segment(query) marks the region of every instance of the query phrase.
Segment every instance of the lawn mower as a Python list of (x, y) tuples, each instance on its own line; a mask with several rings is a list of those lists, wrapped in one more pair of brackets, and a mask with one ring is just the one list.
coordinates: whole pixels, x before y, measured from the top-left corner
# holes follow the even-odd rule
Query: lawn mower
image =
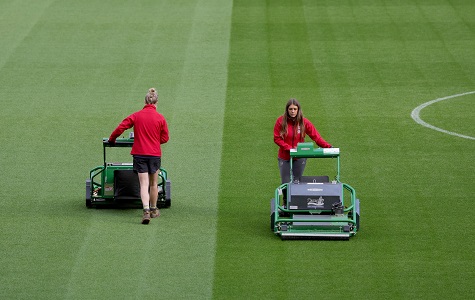
[[(107, 138), (103, 138), (103, 153), (104, 161), (102, 166), (97, 166), (90, 171), (89, 177), (86, 181), (86, 207), (113, 206), (142, 207), (138, 176), (133, 170), (133, 163), (129, 162), (107, 162), (106, 157), (106, 149), (114, 147), (123, 147), (128, 148), (132, 147), (134, 141), (133, 136), (133, 132), (130, 132), (129, 138), (118, 138), (115, 143), (111, 144)], [(160, 208), (167, 208), (171, 206), (171, 182), (168, 177), (168, 173), (164, 168), (160, 168), (158, 183), (158, 197), (157, 206)]]
[[(356, 192), (350, 185), (340, 182), (340, 148), (314, 148), (314, 144), (310, 142), (298, 144), (296, 149), (290, 150), (290, 182), (280, 185), (275, 191), (275, 196), (271, 201), (271, 209), (270, 214), (271, 230), (282, 239), (332, 239), (347, 240), (356, 234), (360, 226), (360, 201), (356, 197)], [(336, 162), (336, 176), (331, 182), (329, 176), (303, 176), (299, 179), (294, 179), (292, 174), (293, 162), (297, 158), (333, 158)]]

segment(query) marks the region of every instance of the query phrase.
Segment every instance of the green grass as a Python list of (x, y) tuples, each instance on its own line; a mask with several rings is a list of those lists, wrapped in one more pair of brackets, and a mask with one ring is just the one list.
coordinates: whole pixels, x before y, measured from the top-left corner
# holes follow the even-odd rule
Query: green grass
[[(474, 20), (475, 6), (470, 0), (386, 1), (275, 0), (85, 1), (0, 1), (0, 105), (1, 145), (0, 216), (0, 299), (131, 299), (149, 297), (168, 299), (383, 299), (469, 299), (475, 288), (472, 215), (475, 141), (438, 132), (414, 123), (410, 111), (427, 101), (475, 90)], [(291, 96), (301, 100), (304, 114), (313, 122), (326, 140), (342, 149), (342, 180), (355, 188), (361, 201), (362, 231), (348, 242), (318, 241), (282, 241), (269, 231), (269, 201), (280, 181), (272, 135), (273, 125)], [(160, 91), (159, 109), (168, 120), (172, 139), (164, 147), (163, 166), (171, 173), (173, 204), (148, 226), (139, 225), (140, 210), (85, 209), (85, 180), (90, 169), (102, 163), (101, 142), (126, 115), (141, 108), (146, 90), (154, 85)], [(421, 118), (432, 125), (464, 135), (475, 137), (474, 94), (435, 103), (421, 111)], [(320, 172), (320, 165), (311, 165), (306, 170)]]

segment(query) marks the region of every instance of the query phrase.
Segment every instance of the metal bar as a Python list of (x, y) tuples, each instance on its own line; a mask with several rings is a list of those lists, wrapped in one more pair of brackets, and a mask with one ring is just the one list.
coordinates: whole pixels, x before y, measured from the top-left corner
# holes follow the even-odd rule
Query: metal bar
[(331, 209), (327, 210), (315, 209), (303, 209), (305, 210), (299, 209), (301, 210), (293, 209), (288, 209), (284, 207), (279, 205), (278, 207), (281, 211), (290, 213), (307, 212), (313, 212), (317, 215), (318, 215), (317, 212), (328, 212), (332, 211)]
[[(103, 166), (99, 166), (90, 171), (90, 178), (92, 185), (96, 185), (101, 187), (103, 186), (103, 182), (101, 180), (101, 184), (98, 183), (94, 181), (94, 178), (98, 175), (102, 173), (105, 169)], [(96, 170), (100, 170), (100, 171), (94, 174), (93, 174)]]
[(312, 222), (316, 223), (327, 222), (345, 223), (349, 223), (356, 224), (356, 221), (347, 218), (345, 219), (302, 219), (284, 218), (276, 218), (276, 223), (289, 222), (293, 222), (291, 223), (298, 222)]
[(280, 235), (282, 236), (286, 236), (305, 237), (345, 237), (345, 238), (350, 236), (350, 233), (313, 233), (295, 232), (281, 232)]
[(343, 187), (349, 191), (350, 191), (351, 197), (351, 205), (347, 209), (343, 210), (347, 212), (347, 211), (352, 210), (352, 223), (355, 224), (356, 224), (356, 210), (354, 209), (356, 200), (356, 192), (354, 188), (353, 188), (349, 185), (345, 183), (343, 183)]
[(340, 158), (338, 155), (337, 160), (337, 170), (336, 181), (339, 182), (340, 182)]
[(106, 147), (104, 143), (103, 145), (103, 163), (105, 169), (106, 166)]

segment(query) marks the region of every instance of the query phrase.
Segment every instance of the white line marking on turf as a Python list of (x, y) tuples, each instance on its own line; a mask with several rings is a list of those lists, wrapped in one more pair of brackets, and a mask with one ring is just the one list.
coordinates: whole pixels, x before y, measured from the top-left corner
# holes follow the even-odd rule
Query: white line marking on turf
[(414, 109), (411, 114), (411, 117), (419, 124), (428, 128), (441, 132), (451, 135), (467, 139), (475, 140), (475, 137), (460, 134), (442, 129), (434, 126), (425, 122), (421, 119), (419, 115), (421, 110), (428, 106), (429, 106), (437, 102), (454, 98), (459, 97), (465, 96), (471, 94), (475, 94), (475, 90), (470, 92), (462, 93), (444, 97), (433, 100), (427, 102), (422, 104)]

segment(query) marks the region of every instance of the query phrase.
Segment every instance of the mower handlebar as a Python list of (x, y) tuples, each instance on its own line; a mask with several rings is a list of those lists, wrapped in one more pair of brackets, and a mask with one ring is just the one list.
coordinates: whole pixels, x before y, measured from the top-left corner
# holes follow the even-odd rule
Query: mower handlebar
[(103, 146), (106, 147), (132, 147), (133, 143), (134, 143), (134, 139), (126, 138), (120, 138), (116, 139), (115, 143), (110, 143), (108, 139), (109, 138), (103, 138)]
[(298, 143), (297, 148), (290, 150), (290, 156), (297, 158), (316, 158), (335, 157), (339, 157), (340, 153), (340, 148), (314, 148), (314, 144), (310, 142), (306, 143)]

